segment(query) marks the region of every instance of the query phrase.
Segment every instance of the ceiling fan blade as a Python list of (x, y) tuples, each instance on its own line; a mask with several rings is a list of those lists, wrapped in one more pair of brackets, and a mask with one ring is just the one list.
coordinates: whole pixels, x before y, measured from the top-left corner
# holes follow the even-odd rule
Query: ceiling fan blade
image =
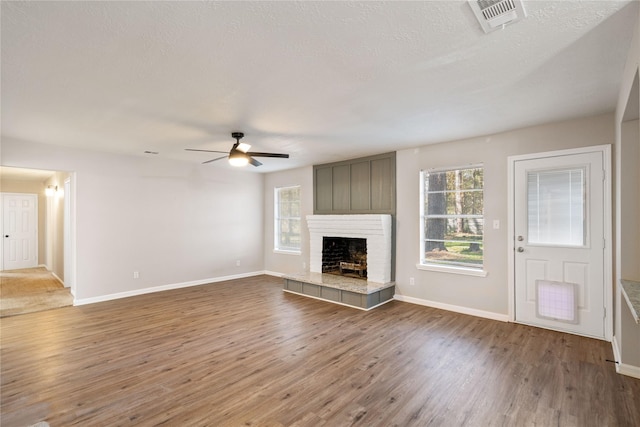
[(248, 157), (249, 163), (256, 167), (262, 165), (262, 163), (256, 160), (249, 156)]
[[(236, 141), (227, 155), (205, 161), (203, 164), (210, 163), (224, 158), (228, 158), (230, 163), (234, 166), (245, 166), (247, 161), (255, 167), (262, 165), (261, 162), (253, 158), (254, 157), (289, 158), (289, 154), (258, 152), (250, 152), (251, 145), (245, 143), (241, 143), (240, 140), (245, 135), (241, 132), (233, 132), (232, 137), (236, 139)], [(227, 152), (214, 150), (198, 149), (193, 149), (187, 148), (186, 151), (205, 152), (227, 154)]]
[(244, 153), (247, 153), (251, 147), (251, 145), (249, 144), (244, 143), (240, 143), (236, 145), (238, 146), (234, 148)]
[(289, 158), (289, 154), (270, 153), (256, 152), (247, 152), (246, 154), (251, 156), (258, 157), (263, 157), (282, 158)]
[(186, 151), (206, 152), (217, 153), (228, 153), (225, 151), (210, 150), (200, 149), (191, 149), (187, 148)]
[(223, 156), (221, 157), (220, 157), (206, 161), (201, 164), (205, 164), (213, 162), (227, 157), (228, 156)]

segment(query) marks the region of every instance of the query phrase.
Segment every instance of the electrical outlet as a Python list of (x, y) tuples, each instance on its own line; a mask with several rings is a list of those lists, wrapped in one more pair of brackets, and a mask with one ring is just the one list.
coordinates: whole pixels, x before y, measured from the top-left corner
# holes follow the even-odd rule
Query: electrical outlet
[(134, 271), (133, 273), (133, 277), (134, 279), (138, 279), (139, 277), (139, 273), (138, 271)]
[(410, 285), (413, 286), (415, 285), (415, 281), (414, 277), (410, 277), (409, 282)]
[(237, 267), (241, 266), (241, 261), (240, 260), (236, 260), (236, 266), (239, 266)]
[(303, 262), (302, 265), (303, 270), (306, 271), (306, 262)]
[(498, 220), (493, 220), (493, 229), (497, 229), (496, 230), (500, 228), (500, 221)]

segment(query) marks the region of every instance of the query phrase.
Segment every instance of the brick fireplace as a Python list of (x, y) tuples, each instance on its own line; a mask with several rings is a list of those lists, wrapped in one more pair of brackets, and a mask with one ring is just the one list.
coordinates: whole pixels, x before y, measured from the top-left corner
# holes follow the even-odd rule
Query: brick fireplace
[(387, 283), (391, 281), (391, 215), (366, 214), (364, 215), (310, 215), (306, 217), (310, 235), (310, 273), (323, 273), (323, 241), (325, 237), (329, 238), (340, 237), (366, 240), (366, 259), (367, 281), (381, 283)]

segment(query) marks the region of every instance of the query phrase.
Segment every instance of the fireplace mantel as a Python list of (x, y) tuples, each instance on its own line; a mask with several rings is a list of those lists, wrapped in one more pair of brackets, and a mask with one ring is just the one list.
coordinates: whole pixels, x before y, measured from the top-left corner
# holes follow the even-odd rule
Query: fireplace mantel
[(382, 214), (358, 214), (356, 215), (308, 215), (306, 219), (310, 235), (310, 262), (309, 266), (312, 273), (322, 273), (322, 243), (323, 237), (340, 237), (363, 238), (367, 239), (367, 270), (368, 282), (387, 283), (391, 281), (391, 245), (392, 237), (391, 216)]

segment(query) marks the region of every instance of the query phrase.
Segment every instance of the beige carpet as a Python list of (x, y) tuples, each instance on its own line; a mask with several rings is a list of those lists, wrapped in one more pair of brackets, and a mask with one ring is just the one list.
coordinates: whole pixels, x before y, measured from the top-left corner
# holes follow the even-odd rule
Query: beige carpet
[(0, 317), (3, 317), (34, 312), (67, 306), (72, 306), (73, 298), (68, 288), (64, 287), (49, 271), (42, 267), (37, 268), (6, 271), (0, 272)]

